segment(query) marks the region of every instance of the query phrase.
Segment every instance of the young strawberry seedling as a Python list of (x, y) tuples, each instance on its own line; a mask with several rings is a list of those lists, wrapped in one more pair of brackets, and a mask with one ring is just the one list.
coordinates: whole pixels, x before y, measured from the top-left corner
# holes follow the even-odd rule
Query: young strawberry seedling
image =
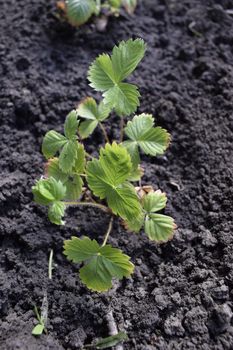
[[(137, 67), (145, 53), (146, 45), (142, 39), (131, 39), (114, 47), (111, 55), (105, 54), (99, 55), (89, 68), (88, 77), (91, 87), (102, 93), (103, 98), (99, 105), (91, 96), (84, 99), (77, 108), (69, 113), (64, 123), (64, 135), (52, 130), (45, 135), (42, 146), (42, 152), (48, 161), (46, 167), (45, 177), (37, 181), (33, 189), (34, 199), (37, 203), (48, 207), (48, 217), (51, 222), (58, 225), (64, 225), (63, 217), (68, 206), (90, 206), (100, 210), (109, 216), (109, 226), (101, 244), (87, 237), (73, 237), (64, 243), (64, 253), (68, 259), (74, 262), (83, 264), (80, 270), (80, 277), (82, 281), (88, 288), (99, 292), (108, 290), (112, 285), (112, 279), (127, 277), (133, 273), (134, 267), (129, 257), (107, 243), (112, 227), (114, 217), (120, 217), (129, 231), (139, 232), (142, 228), (150, 240), (160, 243), (166, 242), (172, 238), (175, 227), (174, 219), (159, 212), (165, 208), (167, 199), (165, 194), (159, 190), (155, 191), (149, 186), (141, 186), (141, 180), (143, 173), (140, 163), (140, 156), (141, 152), (147, 155), (156, 156), (164, 153), (170, 143), (170, 136), (166, 130), (156, 125), (152, 115), (143, 113), (135, 116), (124, 126), (125, 118), (135, 112), (139, 104), (140, 93), (137, 86), (125, 81)], [(85, 138), (90, 137), (97, 126), (102, 130), (105, 144), (99, 151), (99, 157), (95, 158), (87, 153), (84, 146)], [(110, 140), (103, 123), (110, 117), (112, 111), (119, 117), (119, 140)]]
[(137, 0), (67, 0), (65, 1), (60, 1), (57, 3), (59, 8), (62, 12), (63, 17), (73, 26), (78, 27), (85, 23), (93, 16), (101, 17), (106, 19), (106, 25), (107, 23), (107, 18), (112, 15), (118, 15), (122, 6), (128, 14), (133, 14), (137, 4)]

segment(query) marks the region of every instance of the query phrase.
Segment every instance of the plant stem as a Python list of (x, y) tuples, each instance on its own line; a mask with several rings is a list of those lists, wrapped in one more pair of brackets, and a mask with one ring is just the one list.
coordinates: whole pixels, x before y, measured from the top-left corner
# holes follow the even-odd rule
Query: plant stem
[(53, 266), (52, 268), (53, 258), (53, 249), (51, 249), (49, 258), (48, 273), (48, 277), (51, 281), (52, 277), (52, 272)]
[(84, 177), (87, 177), (87, 174), (83, 174), (81, 173), (77, 175)]
[(104, 135), (105, 139), (107, 143), (110, 143), (110, 141), (105, 128), (101, 122), (99, 122), (99, 125)]
[(105, 235), (104, 241), (103, 242), (102, 247), (106, 245), (110, 232), (111, 233), (113, 221), (113, 217), (112, 215), (109, 223), (108, 229)]
[(110, 213), (111, 212), (109, 208), (103, 205), (98, 203), (88, 202), (77, 202), (73, 201), (75, 202), (64, 202), (65, 205), (76, 206), (89, 206), (98, 208), (108, 213)]
[(86, 156), (92, 159), (94, 158), (92, 155), (85, 151)]
[(124, 131), (124, 119), (121, 115), (120, 119), (121, 117), (120, 124), (120, 137), (119, 142), (121, 143), (123, 141)]

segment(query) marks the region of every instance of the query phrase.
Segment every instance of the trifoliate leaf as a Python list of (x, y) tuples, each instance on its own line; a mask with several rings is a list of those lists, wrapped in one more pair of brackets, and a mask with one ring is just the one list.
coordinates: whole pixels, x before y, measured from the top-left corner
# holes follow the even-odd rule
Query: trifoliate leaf
[(142, 115), (135, 116), (132, 121), (128, 121), (125, 131), (126, 135), (131, 139), (127, 140), (124, 144), (127, 149), (131, 146), (136, 158), (136, 149), (135, 145), (139, 146), (144, 153), (154, 156), (158, 154), (163, 154), (169, 144), (170, 140), (170, 136), (168, 132), (160, 127), (154, 127), (154, 120), (152, 116), (147, 114), (140, 114)]
[(114, 335), (104, 338), (98, 340), (92, 343), (94, 344), (90, 346), (93, 347), (97, 349), (104, 349), (108, 348), (113, 347), (122, 342), (128, 340), (128, 337), (126, 333), (122, 331), (115, 335)]
[(64, 203), (60, 201), (56, 201), (50, 206), (48, 211), (48, 215), (50, 222), (51, 222), (57, 225), (63, 225), (64, 223), (64, 221), (62, 221), (62, 217), (64, 216), (65, 212), (65, 205)]
[(89, 186), (96, 196), (100, 197), (101, 199), (106, 198), (109, 206), (114, 213), (122, 217), (123, 219), (130, 220), (135, 216), (139, 215), (141, 208), (139, 199), (133, 186), (126, 181), (131, 173), (132, 167), (130, 156), (124, 146), (118, 145), (114, 142), (112, 145), (108, 144), (100, 152), (100, 156), (99, 160), (94, 159), (87, 164), (87, 179)]
[(77, 133), (78, 125), (77, 112), (78, 111), (74, 110), (70, 112), (66, 118), (66, 120), (64, 126), (64, 133), (67, 138), (67, 139), (72, 140)]
[(143, 197), (143, 207), (148, 214), (156, 212), (165, 208), (167, 200), (166, 194), (161, 192), (162, 191), (158, 190), (154, 192), (151, 192)]
[(52, 177), (47, 179), (42, 179), (36, 182), (35, 186), (32, 187), (32, 191), (34, 195), (34, 201), (39, 204), (44, 205), (48, 205), (56, 201), (60, 201), (60, 200), (64, 199), (66, 191), (65, 187), (61, 181), (57, 181), (53, 178)]
[(71, 172), (74, 165), (77, 154), (77, 142), (75, 141), (68, 141), (64, 146), (59, 157), (59, 166), (63, 172), (67, 173)]
[(82, 281), (88, 288), (98, 292), (105, 291), (112, 287), (112, 279), (115, 277), (119, 279), (130, 276), (134, 269), (134, 265), (128, 260), (130, 259), (127, 255), (123, 254), (121, 250), (113, 248), (109, 245), (101, 246), (94, 240), (92, 240), (87, 237), (80, 239), (73, 236), (71, 240), (65, 241), (64, 246), (64, 253), (68, 259), (76, 263), (84, 262), (84, 266), (80, 270), (80, 277)]
[(106, 119), (109, 115), (110, 111), (110, 107), (102, 102), (98, 106), (96, 102), (93, 98), (89, 97), (88, 97), (79, 104), (77, 111), (79, 116), (87, 120), (81, 123), (79, 128), (79, 132), (82, 138), (85, 138), (89, 136), (94, 130), (97, 127), (98, 123)]
[[(59, 180), (65, 185), (66, 189), (66, 194), (64, 199), (69, 200), (77, 200), (80, 196), (82, 192), (83, 181), (79, 175), (72, 172), (72, 174), (67, 174), (62, 172), (62, 171), (59, 167), (59, 162), (57, 158), (52, 158), (49, 162), (47, 166), (47, 173), (49, 177), (53, 177), (54, 178), (58, 181)], [(75, 171), (74, 168), (73, 171)]]
[(152, 240), (158, 242), (166, 242), (172, 238), (174, 233), (174, 228), (175, 230), (176, 226), (174, 222), (174, 219), (168, 216), (162, 214), (158, 214), (152, 213), (153, 214), (146, 215), (145, 222), (145, 231), (151, 241)]
[(38, 324), (33, 328), (32, 333), (32, 335), (41, 335), (43, 333), (44, 329), (44, 325), (42, 324)]
[(48, 159), (54, 156), (67, 142), (67, 141), (66, 137), (57, 132), (53, 130), (52, 130), (48, 132), (47, 132), (43, 140), (42, 147), (42, 152), (44, 156)]
[(75, 26), (79, 26), (83, 24), (95, 13), (96, 7), (94, 0), (67, 0), (66, 3), (66, 11), (67, 17), (70, 23), (71, 24)]
[(131, 40), (131, 39), (125, 42), (123, 40), (119, 45), (114, 47), (111, 57), (109, 55), (105, 54), (100, 55), (93, 63), (90, 68), (88, 74), (88, 78), (91, 84), (90, 85), (97, 91), (102, 91), (104, 98), (104, 103), (108, 104), (116, 110), (117, 114), (122, 116), (130, 114), (134, 112), (139, 104), (139, 97), (140, 95), (136, 86), (131, 84), (121, 82), (130, 75), (134, 71), (144, 55), (146, 46), (142, 39)]
[(43, 141), (42, 150), (46, 158), (54, 157), (58, 153), (60, 153), (59, 158), (59, 166), (61, 170), (65, 173), (70, 173), (76, 162), (78, 155), (79, 145), (77, 141), (77, 126), (78, 128), (77, 111), (73, 111), (68, 114), (65, 122), (64, 129), (65, 136), (62, 135), (53, 130), (48, 132), (45, 136)]
[(134, 12), (137, 5), (137, 0), (122, 0), (122, 4), (125, 8), (128, 13), (132, 15)]

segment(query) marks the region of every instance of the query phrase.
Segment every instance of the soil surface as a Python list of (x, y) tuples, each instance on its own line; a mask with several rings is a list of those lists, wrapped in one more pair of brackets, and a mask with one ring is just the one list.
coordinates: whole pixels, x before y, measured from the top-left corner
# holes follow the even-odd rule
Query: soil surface
[[(96, 32), (93, 24), (74, 30), (54, 17), (55, 1), (41, 0), (0, 0), (0, 73), (1, 77), (0, 96), (1, 172), (0, 187), (0, 350), (46, 350), (81, 349), (83, 345), (109, 334), (105, 315), (112, 310), (118, 328), (127, 332), (129, 340), (124, 346), (124, 350), (216, 349), (232, 349), (233, 339), (232, 317), (233, 313), (233, 230), (232, 214), (233, 192), (233, 156), (232, 152), (233, 130), (233, 17), (228, 10), (233, 8), (233, 0), (147, 0), (141, 1), (133, 17), (123, 15), (110, 21), (105, 33)], [(103, 294), (89, 292), (80, 282), (77, 276), (77, 267), (68, 262), (62, 252), (63, 241), (73, 235), (88, 235), (101, 241), (109, 220), (97, 211), (70, 209), (67, 214), (65, 227), (58, 227), (48, 222), (45, 209), (32, 202), (31, 186), (43, 171), (43, 159), (40, 149), (43, 135), (51, 128), (60, 131), (66, 114), (84, 97), (93, 93), (86, 80), (87, 67), (97, 54), (110, 51), (114, 44), (131, 36), (144, 38), (148, 45), (146, 57), (131, 80), (139, 85), (142, 97), (139, 112), (153, 113), (159, 125), (167, 128), (172, 135), (172, 144), (165, 156), (154, 159), (143, 158), (146, 173), (142, 181), (168, 193), (169, 202), (166, 213), (174, 217), (178, 226), (175, 237), (170, 243), (159, 245), (149, 242), (144, 233), (138, 235), (127, 234), (115, 220), (110, 243), (128, 253), (136, 266), (135, 275), (114, 286), (113, 290)], [(31, 334), (35, 320), (33, 305), (40, 307), (45, 289), (48, 293), (48, 334), (35, 339)], [(47, 265), (50, 249), (54, 249), (54, 263), (53, 280), (48, 283)], [(89, 152), (94, 151), (101, 141), (101, 134), (97, 130), (89, 146)], [(113, 119), (107, 126), (111, 136), (117, 135), (117, 119)]]

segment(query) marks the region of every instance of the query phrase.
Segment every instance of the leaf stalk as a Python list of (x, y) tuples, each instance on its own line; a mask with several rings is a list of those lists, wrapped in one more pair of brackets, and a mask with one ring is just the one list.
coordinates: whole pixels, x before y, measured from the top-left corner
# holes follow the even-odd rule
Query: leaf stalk
[(108, 207), (98, 203), (90, 202), (79, 202), (73, 201), (71, 202), (64, 202), (65, 205), (70, 206), (86, 206), (95, 207), (100, 209), (105, 212), (109, 213), (111, 212), (109, 208)]
[(119, 117), (121, 118), (120, 121), (120, 137), (119, 142), (122, 143), (124, 135), (124, 120), (123, 116)]
[(107, 133), (105, 128), (101, 122), (99, 122), (99, 125), (104, 135), (105, 139), (107, 143), (110, 143), (110, 141)]
[(112, 229), (113, 221), (113, 216), (111, 216), (111, 217), (107, 231), (105, 235), (105, 236), (102, 246), (103, 248), (106, 244)]

